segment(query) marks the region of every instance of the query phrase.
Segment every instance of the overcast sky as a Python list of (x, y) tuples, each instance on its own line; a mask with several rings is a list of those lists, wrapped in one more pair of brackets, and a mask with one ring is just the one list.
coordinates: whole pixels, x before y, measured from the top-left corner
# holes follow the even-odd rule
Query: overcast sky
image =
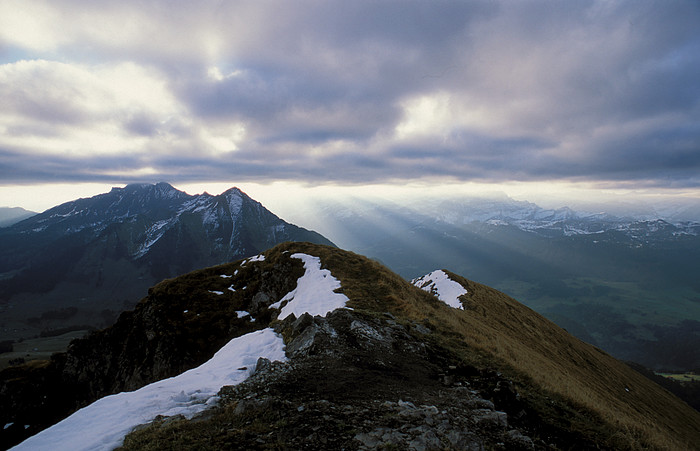
[(8, 205), (35, 184), (43, 186), (34, 199), (61, 191), (50, 186), (97, 187), (128, 183), (167, 181), (177, 186), (266, 184), (275, 181), (297, 184), (402, 186), (422, 181), (426, 186), (512, 183), (549, 189), (560, 185), (697, 195), (700, 191), (700, 2), (696, 1), (346, 1), (64, 1), (0, 0), (0, 204)]

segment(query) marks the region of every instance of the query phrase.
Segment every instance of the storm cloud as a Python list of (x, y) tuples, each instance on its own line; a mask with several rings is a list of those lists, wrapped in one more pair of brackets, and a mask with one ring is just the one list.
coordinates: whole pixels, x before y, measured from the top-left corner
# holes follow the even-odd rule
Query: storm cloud
[(4, 1), (0, 9), (0, 176), (6, 182), (27, 183), (53, 181), (150, 181), (285, 180), (309, 183), (373, 183), (443, 177), (452, 181), (590, 180), (674, 187), (700, 187), (700, 4), (693, 1), (594, 1), (344, 2), (98, 1)]

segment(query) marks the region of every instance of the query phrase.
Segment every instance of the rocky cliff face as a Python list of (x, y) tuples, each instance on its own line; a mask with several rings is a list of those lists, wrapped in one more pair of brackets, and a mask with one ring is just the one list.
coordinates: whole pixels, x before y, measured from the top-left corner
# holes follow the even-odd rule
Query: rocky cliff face
[[(203, 363), (227, 341), (257, 329), (272, 328), (285, 342), (286, 361), (259, 360), (253, 375), (241, 384), (220, 388), (218, 405), (193, 418), (157, 417), (125, 438), (125, 449), (588, 449), (697, 449), (700, 415), (663, 390), (599, 350), (581, 342), (527, 308), (499, 292), (446, 271), (440, 273), (465, 289), (458, 297), (463, 308), (454, 308), (427, 292), (413, 286), (375, 262), (348, 252), (308, 243), (286, 243), (256, 257), (195, 272), (154, 286), (133, 312), (124, 313), (114, 326), (73, 343), (66, 354), (58, 355), (42, 368), (14, 368), (0, 374), (0, 423), (8, 426), (0, 432), (7, 446), (100, 397), (121, 390), (131, 390)], [(300, 254), (319, 259), (320, 268), (314, 275), (318, 284), (336, 277), (340, 285), (332, 291), (347, 298), (346, 306), (323, 314), (289, 313), (288, 305), (298, 300), (319, 304), (327, 293), (309, 291), (300, 281), (310, 273)]]

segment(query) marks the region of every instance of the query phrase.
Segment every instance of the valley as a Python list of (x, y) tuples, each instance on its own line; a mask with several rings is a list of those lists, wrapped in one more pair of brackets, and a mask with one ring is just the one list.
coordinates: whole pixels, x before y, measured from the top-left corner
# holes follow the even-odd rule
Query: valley
[(33, 338), (13, 343), (13, 352), (5, 352), (0, 355), (0, 370), (23, 363), (29, 363), (35, 361), (48, 361), (53, 354), (66, 351), (70, 342), (76, 339), (81, 338), (87, 334), (88, 330), (77, 330), (50, 337), (43, 337)]

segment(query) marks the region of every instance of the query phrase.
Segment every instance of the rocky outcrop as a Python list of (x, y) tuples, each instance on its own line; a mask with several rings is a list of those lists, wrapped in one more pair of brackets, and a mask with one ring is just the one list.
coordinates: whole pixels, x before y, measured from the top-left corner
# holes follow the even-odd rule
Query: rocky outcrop
[(359, 450), (387, 449), (426, 450), (473, 450), (496, 449), (521, 450), (548, 449), (576, 443), (578, 449), (597, 449), (595, 445), (576, 435), (547, 424), (520, 396), (512, 382), (493, 372), (475, 369), (450, 358), (449, 353), (430, 343), (430, 331), (420, 324), (398, 320), (389, 314), (375, 316), (340, 308), (323, 317), (305, 314), (298, 318), (291, 316), (274, 326), (285, 338), (289, 360), (283, 363), (260, 359), (253, 375), (245, 383), (221, 389), (221, 407), (196, 420), (162, 419), (127, 437), (124, 449), (139, 449), (144, 443), (157, 439), (162, 446), (168, 447), (169, 434), (175, 428), (186, 435), (189, 428), (219, 432), (207, 437), (207, 446), (214, 448), (259, 449), (336, 449)]

